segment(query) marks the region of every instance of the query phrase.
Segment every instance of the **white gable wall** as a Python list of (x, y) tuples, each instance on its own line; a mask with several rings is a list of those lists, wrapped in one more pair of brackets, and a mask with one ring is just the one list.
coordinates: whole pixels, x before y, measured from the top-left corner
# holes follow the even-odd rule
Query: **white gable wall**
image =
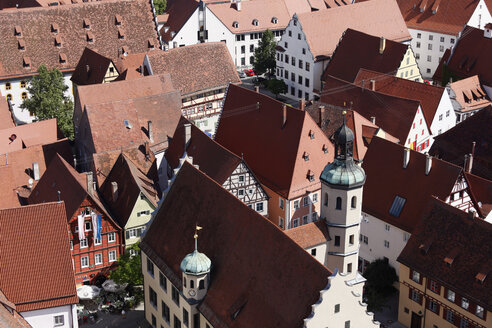
[[(437, 109), (430, 128), (433, 136), (436, 136), (442, 134), (456, 125), (456, 115), (454, 111), (453, 106), (448, 93), (446, 90), (444, 90), (442, 95)], [(430, 147), (432, 144), (433, 140), (431, 140)]]
[(480, 0), (475, 10), (467, 23), (467, 25), (478, 28), (483, 29), (486, 24), (492, 22), (492, 17), (490, 13), (490, 8), (487, 8), (486, 4), (484, 0)]
[(64, 325), (56, 325), (56, 327), (65, 328), (78, 328), (77, 310), (75, 305), (66, 305), (64, 306), (54, 307), (43, 309), (31, 311), (22, 312), (20, 313), (29, 324), (34, 328), (38, 328), (55, 327), (54, 321), (54, 317), (62, 315), (64, 316)]
[(178, 47), (182, 46), (191, 45), (199, 43), (197, 32), (199, 31), (199, 23), (198, 14), (199, 10), (197, 8), (182, 27), (179, 31), (174, 31), (176, 34), (168, 44), (169, 49)]
[(410, 148), (412, 143), (415, 142), (415, 150), (422, 152), (428, 151), (432, 143), (432, 139), (426, 122), (421, 109), (419, 106), (413, 121), (408, 135), (405, 141), (399, 141), (406, 147)]

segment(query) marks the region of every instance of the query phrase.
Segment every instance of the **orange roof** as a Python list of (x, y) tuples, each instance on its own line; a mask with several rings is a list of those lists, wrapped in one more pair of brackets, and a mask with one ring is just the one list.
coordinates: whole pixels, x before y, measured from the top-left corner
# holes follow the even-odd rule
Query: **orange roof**
[(57, 120), (54, 118), (47, 120), (41, 121), (0, 130), (0, 154), (3, 154), (22, 149), (27, 147), (55, 142), (61, 137), (57, 127)]
[(322, 219), (315, 222), (308, 223), (295, 228), (284, 231), (284, 233), (297, 243), (301, 247), (305, 249), (319, 245), (325, 243), (331, 239), (328, 232), (328, 228), (324, 219)]
[(5, 296), (0, 289), (0, 302), (4, 306), (0, 306), (0, 326), (7, 328), (30, 328), (32, 327), (16, 310), (15, 304), (11, 303)]
[[(289, 199), (317, 190), (321, 187), (319, 177), (326, 164), (334, 160), (334, 148), (332, 144), (308, 113), (291, 107), (285, 107), (286, 121), (282, 124), (284, 104), (272, 98), (238, 86), (230, 85), (228, 89), (215, 139), (219, 143), (237, 155), (242, 156), (261, 183), (282, 196)], [(309, 155), (309, 160), (304, 159), (305, 152)], [(313, 176), (314, 180), (310, 181), (309, 175)], [(326, 146), (327, 153), (323, 152)]]
[(474, 74), (474, 76), (450, 83), (450, 87), (455, 96), (453, 100), (455, 100), (461, 107), (460, 112), (466, 112), (476, 110), (487, 106), (491, 104), (491, 102), (485, 91), (483, 89), (480, 83), (478, 76)]
[(146, 53), (138, 53), (136, 54), (129, 54), (125, 56), (120, 56), (114, 63), (120, 75), (116, 80), (120, 80), (122, 79), (127, 80), (136, 78), (140, 78), (144, 76), (144, 74), (149, 72), (142, 72), (142, 67)]
[(0, 210), (0, 228), (2, 232), (0, 238), (0, 256), (2, 260), (2, 269), (0, 273), (0, 287), (8, 299), (16, 305), (16, 310), (22, 312), (78, 303), (68, 237), (64, 203), (56, 202)]
[(348, 28), (361, 31), (365, 33), (377, 36), (382, 36), (389, 40), (400, 42), (412, 39), (410, 35), (396, 3), (392, 0), (371, 0), (351, 5), (304, 13), (297, 13), (297, 16), (310, 48), (310, 50), (315, 58), (319, 56), (331, 56), (334, 52), (344, 31)]
[(5, 97), (3, 97), (0, 91), (0, 130), (15, 127), (15, 124), (10, 110), (9, 105)]

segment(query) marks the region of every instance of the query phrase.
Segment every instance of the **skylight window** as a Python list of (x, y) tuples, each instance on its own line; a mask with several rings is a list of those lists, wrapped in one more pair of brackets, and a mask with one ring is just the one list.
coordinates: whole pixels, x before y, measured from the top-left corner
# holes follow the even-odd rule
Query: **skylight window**
[(391, 207), (389, 211), (390, 215), (394, 216), (395, 217), (399, 217), (403, 208), (405, 204), (406, 200), (405, 198), (399, 196), (395, 196), (395, 198)]
[(124, 120), (124, 124), (127, 129), (131, 129), (132, 127), (131, 123), (127, 120)]

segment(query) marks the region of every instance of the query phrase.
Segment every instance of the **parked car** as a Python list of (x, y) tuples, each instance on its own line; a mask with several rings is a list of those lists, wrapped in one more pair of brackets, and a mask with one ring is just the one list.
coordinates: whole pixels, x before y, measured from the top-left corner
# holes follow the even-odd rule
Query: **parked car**
[(245, 72), (238, 70), (237, 72), (240, 78), (245, 78), (247, 76)]
[(247, 76), (251, 77), (255, 75), (255, 72), (251, 69), (244, 69), (243, 71)]

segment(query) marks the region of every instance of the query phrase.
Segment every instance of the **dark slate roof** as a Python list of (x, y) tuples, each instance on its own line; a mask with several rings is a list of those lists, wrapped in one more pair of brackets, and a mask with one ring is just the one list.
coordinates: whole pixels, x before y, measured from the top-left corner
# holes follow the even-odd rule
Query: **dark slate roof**
[[(469, 219), (466, 213), (448, 205), (437, 199), (433, 198), (405, 247), (398, 258), (399, 262), (419, 272), (425, 276), (435, 280), (459, 294), (462, 295), (492, 312), (492, 274), (491, 270), (492, 262), (492, 224), (479, 219)], [(487, 278), (480, 284), (475, 277), (480, 273), (485, 273)], [(445, 262), (444, 259), (452, 255), (454, 259), (449, 267)], [(421, 245), (429, 245), (427, 253), (421, 251)]]
[[(273, 224), (243, 203), (193, 166), (185, 162), (141, 243), (141, 249), (168, 277), (177, 288), (181, 289), (181, 276), (180, 264), (182, 259), (194, 249), (193, 237), (196, 223), (204, 228), (199, 233), (198, 250), (210, 258), (212, 265), (210, 286), (204, 299), (197, 308), (214, 327), (299, 327), (303, 325), (303, 321), (312, 311), (311, 306), (319, 300), (319, 292), (327, 286), (327, 279), (331, 272), (300, 247)], [(241, 310), (234, 320), (231, 316), (242, 306)]]
[(79, 61), (73, 73), (71, 78), (72, 82), (78, 85), (82, 85), (102, 83), (104, 79), (106, 73), (112, 60), (110, 58), (106, 57), (91, 49), (86, 47), (83, 52)]

